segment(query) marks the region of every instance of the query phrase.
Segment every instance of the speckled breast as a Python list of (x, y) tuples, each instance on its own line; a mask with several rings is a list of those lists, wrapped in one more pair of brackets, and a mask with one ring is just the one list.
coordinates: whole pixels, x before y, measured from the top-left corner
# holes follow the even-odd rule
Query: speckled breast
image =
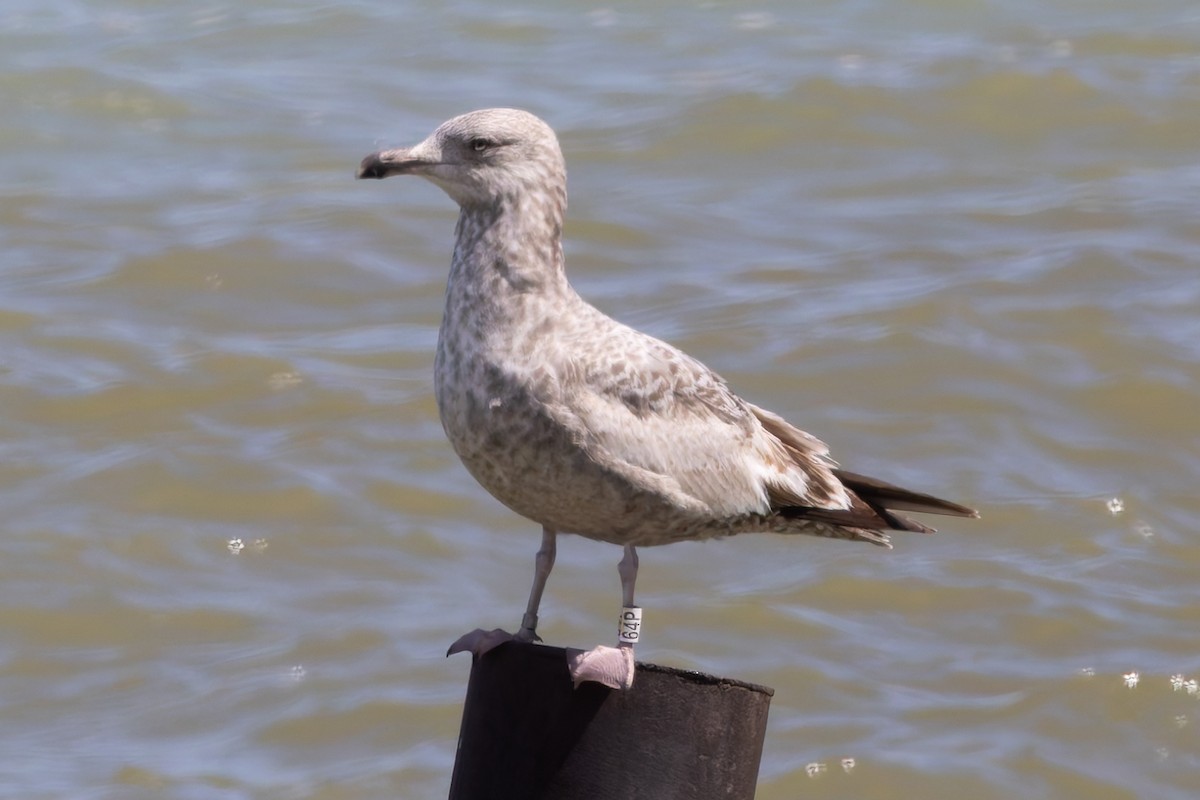
[(687, 539), (731, 534), (727, 525), (713, 525), (713, 520), (686, 520), (663, 496), (631, 485), (619, 475), (597, 464), (575, 438), (579, 435), (564, 428), (545, 411), (547, 398), (536, 396), (536, 388), (482, 358), (460, 359), (456, 347), (440, 341), (436, 369), (435, 388), (442, 424), (451, 444), (470, 473), (491, 494), (515, 512), (549, 528), (617, 544), (652, 545)]

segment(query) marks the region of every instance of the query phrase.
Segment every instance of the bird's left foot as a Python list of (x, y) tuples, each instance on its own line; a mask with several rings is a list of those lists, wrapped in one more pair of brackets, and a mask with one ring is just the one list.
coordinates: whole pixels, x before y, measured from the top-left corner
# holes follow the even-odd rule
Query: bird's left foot
[(597, 682), (617, 690), (628, 690), (632, 686), (635, 668), (633, 648), (627, 646), (611, 647), (601, 645), (587, 651), (571, 648), (567, 649), (568, 666), (575, 688), (587, 681)]

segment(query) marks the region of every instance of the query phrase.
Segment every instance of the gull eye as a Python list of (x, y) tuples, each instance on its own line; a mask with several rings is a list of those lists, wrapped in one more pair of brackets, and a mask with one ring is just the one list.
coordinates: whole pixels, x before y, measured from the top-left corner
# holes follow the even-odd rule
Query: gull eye
[(492, 142), (489, 139), (481, 137), (477, 137), (470, 140), (469, 145), (474, 152), (482, 152), (494, 146)]

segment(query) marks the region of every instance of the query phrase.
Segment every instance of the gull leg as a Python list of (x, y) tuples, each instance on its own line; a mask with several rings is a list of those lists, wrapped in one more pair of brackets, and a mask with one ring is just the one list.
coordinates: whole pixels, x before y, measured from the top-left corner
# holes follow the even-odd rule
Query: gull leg
[(531, 589), (526, 611), (523, 617), (520, 629), (515, 636), (499, 628), (488, 631), (476, 629), (460, 637), (448, 649), (447, 656), (459, 652), (470, 652), (475, 656), (481, 656), (502, 643), (515, 639), (526, 642), (541, 641), (536, 632), (538, 617), (538, 611), (547, 580), (553, 567), (556, 556), (556, 531), (543, 526), (543, 533), (541, 545), (535, 557), (534, 580)]
[[(622, 635), (616, 648), (600, 645), (588, 651), (568, 650), (568, 665), (575, 687), (586, 681), (598, 682), (615, 689), (628, 689), (632, 686), (634, 675), (634, 641), (640, 633), (640, 618), (635, 633), (632, 637)], [(627, 544), (622, 558), (618, 565), (618, 572), (621, 582), (624, 608), (634, 607), (634, 591), (639, 562), (635, 547)], [(623, 635), (626, 621), (624, 609), (621, 623)]]
[[(618, 571), (621, 582), (622, 589), (623, 607), (628, 608), (635, 607), (634, 594), (636, 579), (639, 565), (639, 561), (635, 546), (627, 545), (624, 549), (624, 554), (618, 565)], [(632, 647), (632, 642), (628, 646)]]
[(541, 545), (535, 557), (535, 571), (526, 611), (516, 638), (522, 641), (541, 641), (536, 632), (540, 604), (547, 581), (556, 559), (556, 532), (544, 526)]

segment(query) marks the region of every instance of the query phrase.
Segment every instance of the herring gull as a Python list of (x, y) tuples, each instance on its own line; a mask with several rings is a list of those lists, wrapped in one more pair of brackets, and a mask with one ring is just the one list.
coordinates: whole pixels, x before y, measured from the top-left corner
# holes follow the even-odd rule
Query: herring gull
[(625, 621), (617, 646), (570, 652), (574, 681), (596, 680), (618, 689), (631, 686), (640, 613), (634, 602), (638, 547), (753, 532), (798, 533), (891, 546), (887, 530), (933, 532), (899, 510), (976, 518), (974, 509), (838, 468), (824, 443), (771, 412), (741, 399), (712, 369), (670, 345), (612, 319), (581, 298), (567, 280), (560, 238), (567, 201), (565, 163), (554, 131), (535, 115), (516, 109), (486, 109), (449, 119), (418, 145), (367, 155), (356, 174), (360, 179), (416, 174), (439, 186), (461, 207), (433, 373), (436, 399), (445, 434), (470, 474), (500, 502), (543, 527), (527, 609), (515, 637), (499, 629), (468, 633), (450, 648), (479, 654), (509, 638), (535, 642), (539, 603), (555, 558), (557, 533), (572, 533), (625, 548), (618, 566)]

